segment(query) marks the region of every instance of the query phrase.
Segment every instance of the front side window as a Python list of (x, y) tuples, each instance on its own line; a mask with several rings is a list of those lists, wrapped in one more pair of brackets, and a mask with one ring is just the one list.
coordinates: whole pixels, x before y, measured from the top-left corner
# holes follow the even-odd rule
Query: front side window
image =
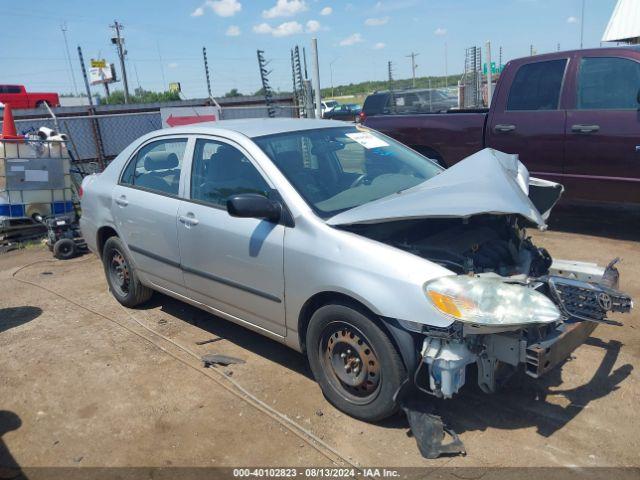
[(437, 175), (442, 169), (431, 161), (393, 140), (377, 133), (360, 127), (351, 126), (290, 132), (253, 138), (254, 142), (265, 152), (288, 180), (320, 217), (327, 218), (343, 211), (412, 187)]
[(558, 110), (560, 95), (567, 59), (558, 60), (537, 62), (521, 66), (518, 70), (510, 89), (507, 106), (507, 110)]
[(160, 193), (178, 196), (179, 182), (183, 158), (187, 143), (187, 139), (177, 139), (173, 138), (153, 142), (143, 146), (130, 161), (122, 175), (120, 184), (128, 185), (146, 189)]
[(594, 57), (592, 58), (583, 58), (580, 65), (578, 80), (577, 109), (638, 109), (640, 106), (638, 102), (638, 96), (640, 89), (640, 63), (629, 59), (610, 57)]
[(198, 139), (195, 147), (191, 178), (191, 199), (209, 204), (226, 208), (226, 200), (233, 195), (247, 193), (255, 193), (268, 196), (270, 187), (249, 159), (238, 149), (228, 144), (214, 140)]

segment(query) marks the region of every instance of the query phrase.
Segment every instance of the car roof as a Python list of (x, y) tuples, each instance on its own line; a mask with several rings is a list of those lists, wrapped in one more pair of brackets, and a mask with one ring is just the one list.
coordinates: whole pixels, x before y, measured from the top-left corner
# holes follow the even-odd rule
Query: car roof
[(341, 127), (352, 125), (346, 122), (332, 120), (316, 119), (280, 118), (254, 118), (252, 119), (224, 120), (221, 121), (201, 123), (196, 125), (172, 128), (166, 130), (176, 134), (220, 134), (226, 131), (232, 131), (246, 136), (252, 138), (281, 133), (324, 128)]

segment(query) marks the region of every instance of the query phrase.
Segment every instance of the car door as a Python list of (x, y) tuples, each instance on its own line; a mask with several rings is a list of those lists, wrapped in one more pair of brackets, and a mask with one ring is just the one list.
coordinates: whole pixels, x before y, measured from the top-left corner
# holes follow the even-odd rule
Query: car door
[(589, 55), (578, 60), (574, 103), (567, 113), (565, 168), (565, 194), (570, 197), (601, 201), (629, 202), (640, 203), (640, 62), (635, 59), (622, 57)]
[(561, 181), (564, 156), (564, 140), (566, 112), (562, 107), (561, 98), (562, 87), (568, 62), (567, 58), (528, 62), (508, 70), (501, 83), (510, 86), (509, 92), (498, 94), (492, 108), (486, 128), (486, 146), (508, 153), (518, 154), (519, 158), (533, 175), (555, 181)]
[(196, 138), (193, 152), (186, 198), (180, 202), (178, 217), (178, 237), (182, 267), (189, 296), (234, 320), (280, 336), (285, 336), (283, 253), (284, 226), (260, 219), (231, 217), (227, 212), (226, 201), (230, 195), (244, 193), (257, 193), (268, 196), (272, 189), (265, 178), (247, 154), (240, 146), (219, 138)]
[(186, 137), (170, 136), (150, 141), (141, 146), (131, 158), (122, 173), (119, 182), (112, 191), (112, 210), (118, 232), (130, 251), (137, 268), (153, 285), (179, 293), (184, 293), (184, 280), (180, 265), (177, 230), (177, 218), (179, 203), (179, 187), (183, 161), (188, 142)]

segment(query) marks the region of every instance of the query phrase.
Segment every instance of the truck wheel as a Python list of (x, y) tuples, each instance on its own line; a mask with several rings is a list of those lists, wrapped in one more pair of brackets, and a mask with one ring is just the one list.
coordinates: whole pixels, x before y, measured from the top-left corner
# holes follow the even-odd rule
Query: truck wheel
[(398, 409), (398, 404), (393, 400), (394, 395), (407, 376), (406, 370), (398, 353), (388, 336), (368, 315), (346, 304), (331, 304), (319, 308), (313, 315), (308, 326), (306, 344), (308, 359), (315, 378), (319, 384), (325, 397), (337, 408), (353, 417), (367, 421), (378, 421), (394, 414)]
[(54, 244), (53, 249), (54, 256), (59, 259), (63, 260), (67, 260), (72, 258), (77, 255), (77, 250), (75, 242), (72, 239), (64, 238), (59, 240)]
[(105, 243), (102, 257), (107, 281), (111, 291), (118, 302), (127, 307), (134, 307), (147, 301), (152, 295), (153, 291), (147, 287), (141, 284), (130, 259), (121, 240), (117, 237), (111, 236)]

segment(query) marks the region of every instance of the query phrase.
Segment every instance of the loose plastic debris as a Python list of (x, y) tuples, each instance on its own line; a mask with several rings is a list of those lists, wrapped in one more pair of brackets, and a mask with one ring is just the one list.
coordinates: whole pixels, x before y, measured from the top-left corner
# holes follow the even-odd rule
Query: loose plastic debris
[(208, 368), (215, 365), (221, 365), (225, 366), (233, 364), (243, 364), (246, 362), (244, 360), (234, 357), (221, 354), (206, 354), (201, 357), (205, 368)]

